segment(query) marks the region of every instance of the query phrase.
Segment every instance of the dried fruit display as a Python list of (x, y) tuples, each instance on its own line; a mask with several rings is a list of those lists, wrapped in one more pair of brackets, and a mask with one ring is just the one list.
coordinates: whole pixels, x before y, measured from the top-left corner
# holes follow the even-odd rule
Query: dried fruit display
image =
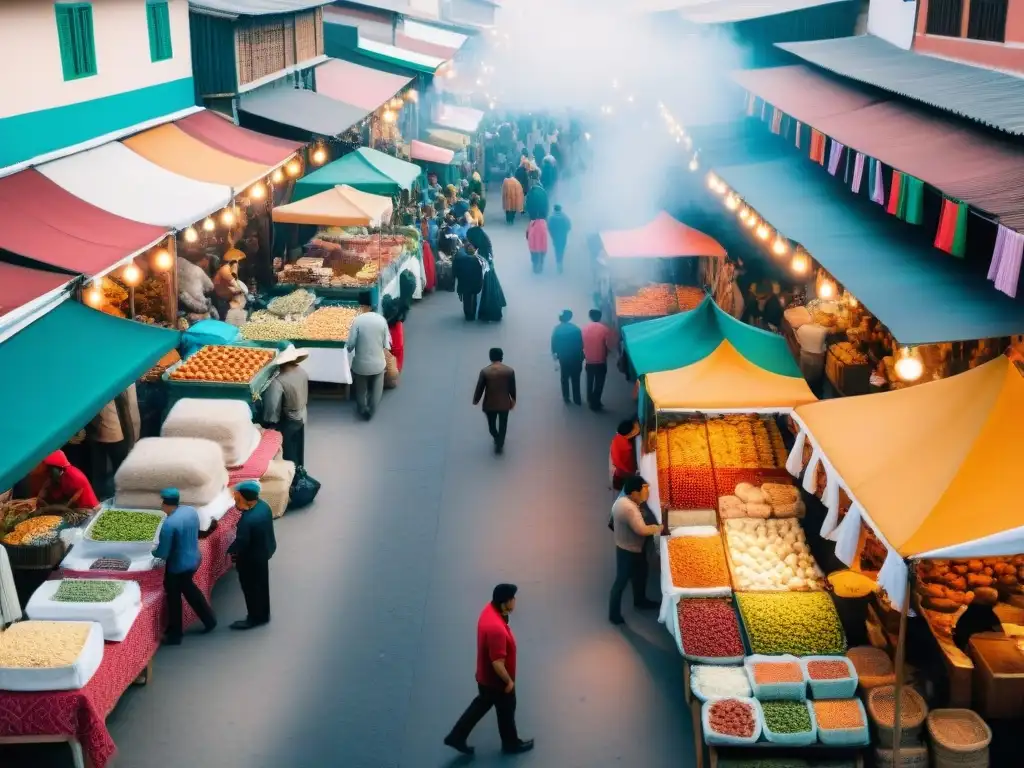
[(709, 705), (707, 723), (714, 733), (727, 736), (746, 738), (753, 737), (756, 729), (756, 714), (753, 706), (746, 702), (735, 699), (719, 699)]
[(731, 585), (729, 578), (721, 537), (716, 536), (677, 536), (669, 539), (667, 546), (673, 586), (683, 589), (704, 589)]
[(705, 598), (681, 599), (677, 606), (678, 623), (681, 643), (687, 656), (708, 659), (740, 659), (745, 652), (735, 611), (729, 601), (723, 599)]
[(848, 341), (844, 341), (832, 345), (830, 348), (831, 353), (841, 362), (847, 365), (864, 365), (868, 364), (868, 358), (857, 346)]
[(730, 415), (707, 420), (708, 439), (712, 460), (715, 467), (730, 468), (763, 468), (776, 469), (783, 468), (788, 457), (780, 432), (774, 421), (763, 419), (755, 415)]
[(706, 295), (705, 291), (701, 288), (689, 286), (675, 286), (676, 301), (679, 311), (688, 311), (697, 307), (704, 299)]
[(695, 665), (690, 668), (691, 688), (706, 700), (715, 698), (742, 697), (746, 698), (751, 696), (751, 691), (748, 679), (742, 667), (707, 665)]
[(768, 701), (761, 704), (765, 725), (768, 730), (775, 734), (793, 734), (807, 732), (813, 730), (810, 713), (805, 702), (787, 701)]
[(283, 320), (265, 311), (253, 313), (249, 321), (242, 328), (242, 335), (246, 340), (271, 342), (288, 341), (346, 341), (353, 322), (358, 315), (368, 311), (368, 307), (353, 305), (334, 305), (319, 308), (301, 320)]
[(99, 516), (89, 530), (89, 537), (95, 541), (144, 542), (153, 540), (162, 520), (162, 515), (141, 511), (108, 509), (101, 512)]
[(819, 590), (823, 588), (823, 574), (811, 554), (804, 531), (796, 519), (772, 519), (738, 518), (725, 520), (726, 539), (731, 562), (734, 587), (741, 591), (770, 591), (787, 590), (796, 591)]
[(866, 726), (863, 711), (858, 699), (843, 699), (839, 700), (817, 700), (813, 702), (815, 717), (819, 730), (839, 730), (861, 728)]
[(87, 622), (39, 621), (28, 620), (15, 623), (0, 635), (0, 667), (11, 668), (52, 668), (70, 666), (80, 657), (93, 625)]
[(851, 678), (849, 666), (845, 661), (834, 661), (816, 660), (807, 662), (807, 669), (809, 677), (814, 680), (836, 680), (847, 679)]
[(939, 613), (954, 613), (964, 606), (970, 605), (976, 594), (984, 594), (991, 599), (1020, 594), (1024, 583), (1024, 554), (1011, 557), (993, 557), (977, 559), (945, 560), (925, 560), (918, 563), (916, 570), (917, 581), (916, 590), (925, 609)]
[(679, 309), (676, 296), (675, 285), (662, 283), (652, 283), (642, 287), (633, 294), (615, 296), (616, 315), (620, 317), (659, 317), (676, 313)]
[(668, 428), (668, 453), (671, 466), (676, 467), (711, 467), (711, 455), (709, 450), (707, 429), (703, 422), (695, 421), (674, 425)]
[(313, 292), (305, 289), (298, 289), (286, 295), (276, 297), (267, 304), (267, 312), (279, 317), (286, 317), (292, 315), (304, 315), (311, 309), (315, 302), (316, 296)]
[(3, 543), (11, 545), (34, 546), (48, 544), (54, 541), (57, 537), (64, 521), (62, 517), (54, 515), (40, 515), (23, 521), (14, 526), (12, 530), (2, 538)]
[(829, 594), (820, 592), (737, 592), (737, 600), (752, 650), (755, 654), (774, 655), (787, 654), (798, 655), (837, 655), (846, 652), (846, 641), (836, 609)]
[[(716, 506), (717, 491), (713, 473), (710, 468), (671, 466), (667, 472), (667, 484), (668, 492), (662, 491), (663, 501), (666, 501), (670, 509), (683, 510), (703, 509), (712, 511)], [(663, 484), (660, 488), (667, 487)]]
[(656, 453), (657, 465), (659, 470), (668, 469), (670, 465), (669, 454), (668, 429), (662, 428), (655, 431), (656, 441)]
[(270, 350), (250, 347), (239, 347), (220, 345), (209, 345), (202, 348), (187, 359), (170, 373), (170, 379), (177, 381), (196, 381), (226, 383), (248, 383), (272, 360), (276, 353)]
[(52, 597), (53, 601), (62, 602), (91, 603), (104, 603), (113, 601), (123, 593), (125, 585), (123, 581), (94, 579), (63, 579)]

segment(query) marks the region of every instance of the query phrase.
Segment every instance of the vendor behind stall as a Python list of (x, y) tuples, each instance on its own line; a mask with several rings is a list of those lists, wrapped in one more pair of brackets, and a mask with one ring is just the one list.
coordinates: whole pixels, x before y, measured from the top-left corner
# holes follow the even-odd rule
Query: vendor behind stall
[(99, 501), (84, 473), (69, 462), (63, 451), (58, 450), (52, 453), (42, 461), (46, 471), (46, 475), (38, 495), (38, 507), (59, 505), (74, 509), (93, 509), (99, 506)]
[(91, 442), (92, 466), (91, 479), (94, 489), (106, 497), (113, 494), (112, 480), (114, 475), (140, 437), (141, 419), (135, 383), (111, 401), (109, 401), (87, 427), (87, 433)]
[(271, 382), (263, 396), (264, 410), (264, 424), (279, 430), (283, 436), (283, 459), (304, 466), (304, 428), (307, 412), (309, 377), (299, 364), (309, 356), (308, 350), (299, 350), (290, 344), (278, 357), (279, 373)]
[(1002, 623), (993, 609), (999, 599), (997, 591), (991, 588), (978, 588), (974, 594), (974, 599), (957, 621), (953, 629), (952, 636), (955, 645), (964, 653), (968, 653), (968, 647), (971, 636), (984, 632), (990, 632), (1003, 633)]
[(235, 248), (230, 248), (224, 255), (223, 262), (213, 278), (214, 293), (213, 303), (221, 320), (225, 320), (232, 303), (244, 292), (244, 288), (238, 279), (238, 265), (246, 257), (244, 252)]

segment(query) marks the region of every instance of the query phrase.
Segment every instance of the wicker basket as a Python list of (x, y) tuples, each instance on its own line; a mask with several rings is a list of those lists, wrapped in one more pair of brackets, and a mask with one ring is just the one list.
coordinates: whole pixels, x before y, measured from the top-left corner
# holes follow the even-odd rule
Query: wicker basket
[(856, 669), (861, 689), (866, 691), (882, 685), (893, 685), (895, 681), (895, 674), (893, 665), (889, 657), (883, 650), (869, 646), (858, 646), (848, 650), (847, 655)]
[(991, 729), (977, 713), (967, 709), (939, 709), (931, 712), (927, 718), (927, 727), (935, 768), (989, 768), (989, 746), (992, 736)]
[[(894, 729), (892, 719), (895, 713), (893, 708), (895, 688), (892, 684), (871, 688), (866, 697), (867, 710), (881, 747), (890, 748), (894, 746)], [(914, 747), (920, 745), (923, 725), (928, 714), (928, 707), (923, 697), (912, 688), (904, 686), (902, 690), (902, 699), (903, 709), (901, 716), (903, 723), (900, 741), (901, 747)], [(883, 718), (880, 713), (884, 708), (889, 710), (889, 718)]]
[(39, 545), (15, 545), (4, 543), (3, 547), (7, 550), (11, 569), (36, 569), (43, 570), (55, 567), (63, 560), (67, 550), (66, 543), (58, 536), (55, 540), (47, 544)]
[(874, 752), (876, 768), (929, 768), (929, 757), (928, 748), (921, 746), (912, 747), (902, 746), (900, 750), (900, 756), (898, 766), (894, 762), (894, 750), (877, 747)]

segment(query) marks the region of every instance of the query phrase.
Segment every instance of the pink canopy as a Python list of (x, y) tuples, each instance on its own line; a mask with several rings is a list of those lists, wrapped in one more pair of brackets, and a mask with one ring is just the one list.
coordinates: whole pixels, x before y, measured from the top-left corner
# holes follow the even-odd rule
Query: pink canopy
[(607, 231), (600, 234), (604, 249), (608, 256), (614, 258), (700, 257), (724, 258), (726, 253), (723, 247), (713, 238), (676, 220), (666, 212), (661, 212), (649, 223), (636, 229)]
[(366, 67), (348, 61), (337, 59), (331, 59), (316, 69), (316, 84), (317, 92), (332, 99), (352, 105), (368, 111), (376, 110), (392, 98), (409, 84), (411, 78)]
[(417, 160), (442, 164), (449, 164), (453, 162), (455, 151), (417, 140), (412, 140), (410, 148), (410, 156), (412, 160)]

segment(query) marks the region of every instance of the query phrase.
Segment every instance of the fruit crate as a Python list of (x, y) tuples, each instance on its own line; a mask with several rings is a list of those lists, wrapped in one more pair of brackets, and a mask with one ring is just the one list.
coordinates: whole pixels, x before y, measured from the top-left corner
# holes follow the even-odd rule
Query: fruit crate
[[(161, 377), (168, 390), (168, 410), (178, 399), (189, 398), (212, 399), (240, 399), (251, 403), (256, 401), (269, 385), (277, 370), (277, 366), (273, 358), (257, 372), (249, 382), (216, 382), (191, 380), (185, 381), (170, 378), (175, 370), (186, 362), (187, 358), (168, 368)], [(280, 349), (280, 344), (276, 342), (266, 343), (265, 348)]]

